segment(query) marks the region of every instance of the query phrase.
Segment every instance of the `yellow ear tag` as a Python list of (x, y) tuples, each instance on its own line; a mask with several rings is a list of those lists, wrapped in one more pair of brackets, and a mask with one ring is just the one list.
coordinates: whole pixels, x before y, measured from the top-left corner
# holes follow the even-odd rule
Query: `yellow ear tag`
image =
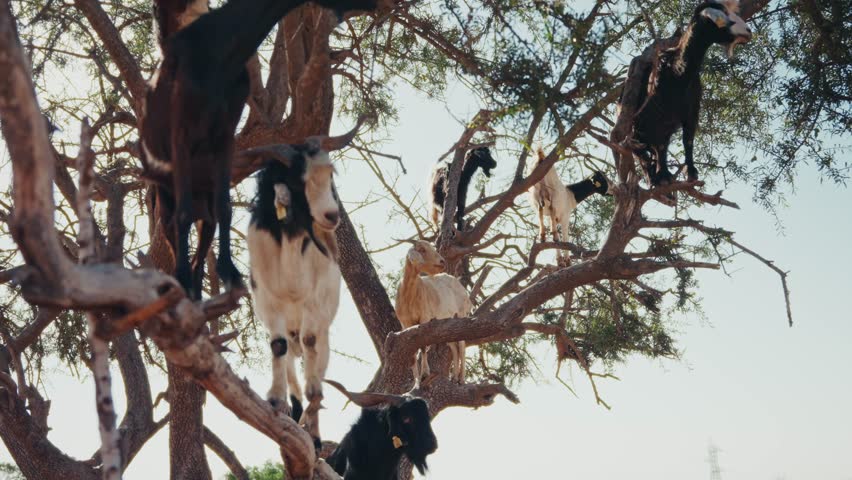
[(393, 436), (392, 439), (393, 444), (395, 449), (398, 449), (402, 447), (403, 445), (403, 443), (401, 439), (397, 436)]
[(724, 28), (727, 24), (727, 19), (720, 16), (717, 16), (715, 20), (716, 25), (720, 28)]
[(283, 220), (286, 218), (287, 214), (287, 208), (284, 206), (276, 204), (275, 206), (276, 210), (276, 215), (278, 219), (279, 220)]

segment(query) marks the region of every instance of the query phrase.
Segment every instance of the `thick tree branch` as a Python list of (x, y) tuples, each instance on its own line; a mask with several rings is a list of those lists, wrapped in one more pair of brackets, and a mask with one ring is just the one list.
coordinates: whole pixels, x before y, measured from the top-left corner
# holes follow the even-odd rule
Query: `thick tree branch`
[[(28, 411), (23, 401), (14, 396), (11, 404), (3, 398), (11, 393), (0, 388), (0, 435), (17, 466), (26, 478), (50, 480), (97, 480), (101, 477), (93, 467), (85, 462), (78, 461), (66, 455), (47, 439), (47, 430)], [(0, 1), (0, 16), (6, 14)]]
[(379, 356), (383, 356), (383, 345), (388, 334), (399, 331), (401, 327), (392, 304), (369, 256), (363, 246), (345, 209), (341, 206), (340, 210), (341, 216), (340, 223), (336, 231), (340, 252), (340, 266), (342, 275), (352, 296), (356, 306)]

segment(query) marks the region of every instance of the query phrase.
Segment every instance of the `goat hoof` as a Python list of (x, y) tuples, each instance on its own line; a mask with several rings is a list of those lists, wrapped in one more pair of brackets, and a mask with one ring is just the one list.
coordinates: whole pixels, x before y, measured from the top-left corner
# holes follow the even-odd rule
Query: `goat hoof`
[(291, 415), (291, 411), (288, 403), (284, 400), (272, 397), (267, 400), (275, 411), (280, 412), (289, 417)]
[(245, 286), (240, 273), (234, 265), (230, 262), (217, 263), (216, 269), (219, 277), (228, 291), (236, 288), (245, 288)]
[(225, 287), (227, 291), (242, 290), (246, 290), (246, 287), (241, 277), (238, 274), (235, 278), (231, 278), (223, 281)]
[(313, 443), (318, 457), (322, 449), (322, 443), (320, 438), (318, 437), (313, 437)]
[(301, 401), (293, 395), (290, 395), (290, 399), (292, 407), (290, 414), (291, 418), (298, 423), (300, 422), (304, 411)]
[(694, 167), (687, 167), (687, 181), (692, 182), (697, 182), (699, 178), (697, 169)]

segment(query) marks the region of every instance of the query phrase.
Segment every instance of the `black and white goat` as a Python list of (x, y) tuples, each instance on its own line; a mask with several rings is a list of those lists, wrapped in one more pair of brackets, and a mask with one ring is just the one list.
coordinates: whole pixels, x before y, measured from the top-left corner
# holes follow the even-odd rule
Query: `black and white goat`
[(695, 10), (692, 18), (676, 47), (661, 52), (659, 60), (647, 78), (647, 94), (639, 99), (640, 107), (635, 116), (633, 138), (639, 145), (634, 151), (643, 164), (652, 185), (664, 185), (671, 182), (672, 176), (668, 169), (667, 152), (672, 135), (681, 127), (687, 177), (688, 181), (698, 181), (698, 173), (693, 162), (693, 144), (699, 118), (700, 103), (702, 91), (700, 73), (706, 52), (714, 44), (725, 45), (729, 57), (733, 56), (735, 45), (749, 41), (752, 35), (751, 30), (737, 14), (740, 4), (735, 0), (702, 2)]
[[(480, 168), (487, 177), (491, 177), (491, 170), (496, 167), (496, 161), (491, 155), (489, 147), (480, 147), (469, 151), (466, 155), (458, 186), (456, 218), (456, 228), (461, 231), (464, 225), (463, 219), (466, 206), (466, 198), (469, 185), (476, 170)], [(430, 212), (430, 217), (434, 226), (438, 229), (446, 196), (448, 164), (440, 161), (434, 168), (431, 180), (431, 196), (432, 204)]]
[(396, 395), (372, 393), (350, 393), (339, 383), (326, 380), (363, 409), (359, 418), (326, 461), (345, 480), (397, 480), (399, 463), (404, 454), (422, 475), (428, 468), (426, 457), (437, 450), (437, 440), (431, 426), (431, 419), (427, 403), (424, 399), (410, 395)]
[[(159, 12), (184, 6), (185, 15), (178, 23), (164, 28), (180, 28), (163, 42), (164, 58), (147, 95), (140, 132), (146, 176), (155, 183), (157, 211), (176, 260), (175, 275), (182, 286), (195, 297), (200, 299), (205, 257), (212, 242), (217, 222), (219, 229), (219, 255), (215, 266), (227, 289), (242, 285), (241, 277), (231, 258), (230, 243), (231, 212), (229, 190), (235, 131), (249, 92), (249, 76), (245, 65), (267, 35), (283, 16), (307, 0), (231, 0), (221, 7), (205, 14), (206, 1), (158, 0)], [(318, 4), (337, 10), (338, 14), (346, 10), (375, 8), (375, 0), (314, 0)], [(198, 220), (198, 243), (192, 267), (189, 260), (189, 234), (191, 225)]]
[[(568, 240), (559, 236), (559, 228), (560, 226), (564, 237), (567, 230), (571, 215), (579, 203), (596, 193), (608, 196), (611, 192), (611, 184), (602, 172), (596, 171), (588, 178), (579, 182), (565, 186), (560, 179), (555, 169), (552, 166), (545, 176), (529, 189), (530, 201), (533, 207), (538, 212), (539, 232), (540, 241), (544, 242), (546, 238), (544, 219), (545, 215), (550, 218), (551, 230), (554, 241)], [(538, 157), (532, 168), (534, 168), (545, 159), (545, 155), (542, 149), (538, 149)]]
[[(341, 275), (337, 261), (338, 251), (335, 233), (339, 218), (339, 206), (332, 184), (333, 167), (325, 151), (307, 146), (297, 146), (290, 156), (290, 166), (273, 159), (257, 176), (257, 193), (251, 209), (251, 221), (247, 236), (251, 275), (251, 286), (257, 314), (270, 333), (273, 381), (267, 397), (272, 404), (286, 411), (290, 410), (287, 401), (289, 386), (293, 418), (302, 422), (317, 444), (319, 440), (318, 412), (322, 395), (322, 383), (329, 361), (329, 329), (338, 309)], [(295, 374), (295, 357), (304, 356), (305, 390), (308, 404), (302, 415), (302, 392)]]

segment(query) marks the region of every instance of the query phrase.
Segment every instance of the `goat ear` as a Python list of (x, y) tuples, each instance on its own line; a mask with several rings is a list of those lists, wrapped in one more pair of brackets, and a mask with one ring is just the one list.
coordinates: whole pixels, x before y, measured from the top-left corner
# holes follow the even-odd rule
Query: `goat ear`
[(715, 23), (718, 28), (723, 28), (727, 26), (729, 21), (728, 17), (725, 12), (717, 8), (709, 7), (701, 10), (701, 16), (707, 18)]
[(407, 255), (407, 260), (414, 264), (419, 265), (423, 263), (424, 261), (423, 256), (418, 252), (414, 249), (412, 249), (414, 248), (410, 249)]

